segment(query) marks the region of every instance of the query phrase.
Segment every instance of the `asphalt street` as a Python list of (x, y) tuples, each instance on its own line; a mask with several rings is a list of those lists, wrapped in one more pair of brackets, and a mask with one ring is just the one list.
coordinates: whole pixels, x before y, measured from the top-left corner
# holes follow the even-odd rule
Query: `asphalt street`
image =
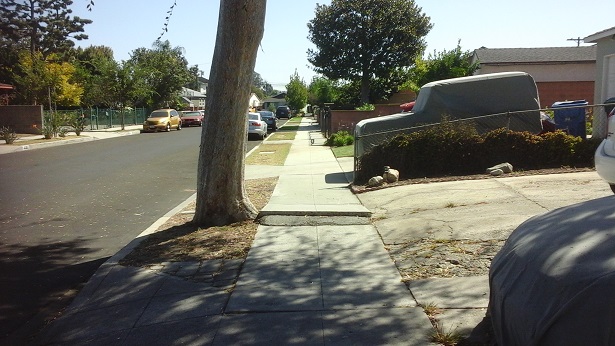
[(134, 135), (0, 155), (0, 281), (0, 344), (31, 333), (39, 328), (44, 319), (59, 312), (79, 288), (107, 258), (114, 254), (160, 217), (183, 201), (195, 192), (198, 154), (201, 128), (187, 128), (181, 131)]

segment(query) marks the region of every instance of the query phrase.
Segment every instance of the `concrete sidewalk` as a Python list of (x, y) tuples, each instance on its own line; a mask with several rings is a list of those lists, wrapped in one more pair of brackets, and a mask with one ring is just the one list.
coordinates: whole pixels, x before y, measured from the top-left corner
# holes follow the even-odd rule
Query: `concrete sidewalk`
[[(136, 243), (128, 246), (101, 267), (63, 315), (43, 332), (40, 343), (61, 344), (195, 344), (383, 344), (424, 345), (433, 328), (429, 320), (403, 283), (376, 230), (369, 222), (370, 213), (349, 190), (346, 175), (328, 147), (310, 144), (310, 132), (316, 129), (303, 121), (284, 167), (277, 169), (279, 181), (268, 204), (262, 211), (263, 219), (245, 263), (234, 261), (207, 261), (200, 263), (163, 263), (159, 268), (147, 269), (121, 266), (117, 263)], [(252, 170), (259, 175), (267, 175), (263, 168), (256, 167)]]
[[(302, 123), (284, 167), (246, 166), (246, 179), (280, 176), (268, 205), (262, 211), (261, 223), (246, 261), (221, 260), (192, 263), (164, 263), (148, 269), (122, 266), (117, 263), (141, 240), (137, 238), (100, 268), (61, 317), (42, 333), (39, 343), (63, 345), (206, 344), (216, 345), (239, 344), (288, 344), (427, 345), (434, 329), (420, 305), (434, 305), (443, 310), (438, 317), (444, 332), (481, 335), (480, 323), (484, 318), (489, 298), (488, 276), (437, 278), (410, 281), (408, 290), (400, 274), (407, 262), (401, 261), (394, 264), (386, 248), (422, 239), (505, 239), (522, 222), (531, 217), (563, 206), (612, 195), (608, 186), (593, 172), (410, 185), (353, 195), (347, 187), (352, 176), (352, 159), (336, 159), (327, 146), (311, 145), (310, 139), (320, 135), (307, 119)], [(168, 218), (181, 210), (190, 200), (168, 213)], [(157, 229), (160, 224), (153, 224), (140, 238)]]
[[(126, 125), (124, 130), (122, 131), (120, 127), (115, 127), (98, 130), (86, 130), (81, 133), (80, 136), (76, 136), (74, 132), (68, 132), (66, 139), (44, 140), (42, 135), (20, 135), (20, 138), (10, 145), (5, 143), (4, 141), (0, 142), (0, 155), (9, 153), (61, 145), (71, 144), (88, 141), (103, 139), (115, 138), (121, 136), (131, 135), (140, 133), (140, 129), (142, 129), (142, 125)], [(37, 141), (41, 141), (37, 143), (32, 143), (32, 141)]]

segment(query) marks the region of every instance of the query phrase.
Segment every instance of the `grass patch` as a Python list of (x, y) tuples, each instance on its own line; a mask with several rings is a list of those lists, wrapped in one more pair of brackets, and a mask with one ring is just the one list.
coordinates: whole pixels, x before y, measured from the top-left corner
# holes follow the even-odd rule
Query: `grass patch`
[(290, 132), (276, 132), (269, 135), (269, 140), (274, 140), (272, 141), (279, 140), (294, 140), (296, 136), (296, 132), (292, 132), (288, 131)]
[(289, 123), (287, 122), (286, 124), (278, 129), (278, 131), (285, 132), (292, 131), (296, 131), (298, 130), (300, 126), (296, 125), (286, 125)]
[(302, 117), (298, 116), (295, 116), (287, 121), (290, 123), (290, 122), (295, 123), (300, 123), (302, 121)]
[(288, 156), (291, 144), (262, 144), (254, 150), (246, 159), (245, 163), (248, 165), (267, 165), (282, 166)]
[(354, 145), (346, 145), (348, 146), (336, 147), (332, 147), (331, 149), (333, 153), (337, 158), (342, 157), (354, 157)]
[(443, 330), (442, 326), (436, 326), (434, 332), (430, 336), (430, 341), (437, 343), (444, 346), (456, 346), (459, 342), (463, 340), (463, 336), (455, 330), (451, 330), (447, 332)]

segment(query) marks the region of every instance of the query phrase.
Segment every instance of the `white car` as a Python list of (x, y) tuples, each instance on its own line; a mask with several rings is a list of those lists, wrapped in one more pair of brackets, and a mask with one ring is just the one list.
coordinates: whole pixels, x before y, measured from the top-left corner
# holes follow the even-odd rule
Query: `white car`
[(598, 175), (608, 183), (615, 194), (615, 133), (614, 135), (615, 127), (615, 108), (607, 115), (607, 136), (598, 147), (595, 154), (595, 164)]
[(260, 139), (264, 139), (267, 135), (267, 124), (262, 118), (260, 113), (256, 113), (250, 112), (248, 115), (248, 136), (253, 135), (257, 135)]

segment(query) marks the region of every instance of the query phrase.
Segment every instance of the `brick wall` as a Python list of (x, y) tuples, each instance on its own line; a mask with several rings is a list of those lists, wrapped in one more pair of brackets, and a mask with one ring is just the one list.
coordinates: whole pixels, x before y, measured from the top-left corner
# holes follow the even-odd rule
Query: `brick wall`
[(42, 128), (43, 116), (43, 107), (40, 105), (35, 106), (17, 105), (9, 105), (5, 106), (0, 106), (0, 126), (7, 126), (17, 133), (30, 134), (40, 134), (39, 128), (40, 130)]
[(594, 97), (594, 81), (581, 82), (577, 81), (571, 82), (564, 82), (538, 82), (536, 83), (539, 94), (541, 108), (548, 108), (554, 103), (560, 101), (567, 101), (584, 100), (591, 104), (593, 103)]
[(352, 134), (354, 133), (354, 127), (360, 120), (398, 113), (401, 112), (400, 104), (376, 104), (373, 111), (343, 110), (331, 110), (331, 133), (335, 133), (341, 130), (345, 130)]

